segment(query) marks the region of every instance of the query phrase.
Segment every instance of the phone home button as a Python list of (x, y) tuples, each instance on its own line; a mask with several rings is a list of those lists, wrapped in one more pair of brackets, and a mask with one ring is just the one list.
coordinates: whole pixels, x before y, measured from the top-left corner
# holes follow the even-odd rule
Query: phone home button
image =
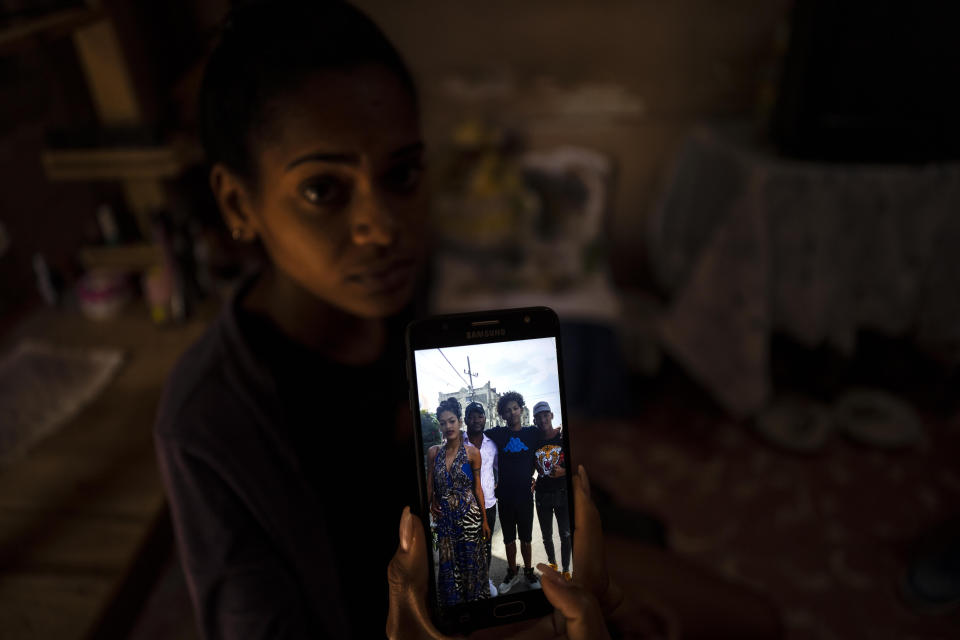
[(493, 615), (498, 618), (512, 617), (521, 614), (525, 609), (525, 603), (521, 601), (517, 601), (499, 605), (493, 609)]

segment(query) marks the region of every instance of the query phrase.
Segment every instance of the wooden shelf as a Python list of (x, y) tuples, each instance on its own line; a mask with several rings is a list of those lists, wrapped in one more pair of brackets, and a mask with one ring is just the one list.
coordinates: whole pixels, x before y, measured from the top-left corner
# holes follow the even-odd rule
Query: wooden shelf
[(48, 179), (62, 181), (110, 180), (160, 180), (175, 177), (187, 167), (199, 161), (200, 157), (199, 149), (193, 146), (173, 145), (160, 147), (100, 149), (60, 149), (43, 151), (42, 162)]
[(49, 40), (68, 35), (77, 29), (103, 17), (104, 13), (100, 8), (91, 6), (72, 8), (55, 11), (39, 17), (14, 22), (6, 27), (0, 28), (0, 53), (7, 53), (26, 46), (31, 46), (39, 40)]
[(132, 244), (111, 246), (93, 246), (85, 247), (80, 250), (80, 260), (85, 268), (110, 268), (134, 271), (141, 271), (162, 263), (162, 257), (160, 247), (156, 245), (147, 243)]

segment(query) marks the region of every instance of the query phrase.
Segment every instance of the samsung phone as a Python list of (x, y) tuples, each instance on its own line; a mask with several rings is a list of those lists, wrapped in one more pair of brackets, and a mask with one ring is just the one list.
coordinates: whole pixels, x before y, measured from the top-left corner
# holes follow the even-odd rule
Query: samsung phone
[[(419, 514), (427, 531), (430, 585), (429, 602), (434, 623), (445, 633), (460, 632), (547, 615), (553, 611), (540, 586), (537, 563), (554, 563), (560, 571), (572, 572), (573, 505), (571, 480), (573, 471), (564, 392), (559, 323), (557, 316), (550, 308), (539, 307), (438, 316), (413, 323), (407, 329), (407, 358), (411, 405), (416, 431)], [(512, 554), (517, 572), (509, 571), (508, 560)], [(525, 570), (528, 551), (532, 571)]]

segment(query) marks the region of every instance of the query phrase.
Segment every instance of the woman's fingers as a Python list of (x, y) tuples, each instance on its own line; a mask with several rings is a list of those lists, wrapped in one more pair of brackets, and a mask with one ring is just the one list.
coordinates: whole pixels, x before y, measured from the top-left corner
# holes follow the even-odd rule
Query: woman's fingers
[(547, 564), (539, 564), (538, 568), (542, 573), (541, 586), (546, 597), (564, 617), (566, 636), (571, 640), (599, 640), (610, 639), (599, 604), (595, 596), (581, 585), (567, 579)]
[(387, 636), (392, 639), (446, 639), (433, 625), (429, 618), (426, 601), (428, 569), (424, 530), (420, 519), (411, 513), (409, 507), (405, 507), (400, 522), (400, 544), (388, 567), (389, 599), (389, 610), (386, 628)]
[(573, 550), (575, 580), (596, 597), (604, 613), (608, 614), (617, 607), (622, 599), (622, 591), (615, 585), (611, 584), (607, 570), (602, 531), (599, 513), (590, 496), (590, 484), (585, 468), (581, 465), (572, 479), (574, 494), (575, 526)]

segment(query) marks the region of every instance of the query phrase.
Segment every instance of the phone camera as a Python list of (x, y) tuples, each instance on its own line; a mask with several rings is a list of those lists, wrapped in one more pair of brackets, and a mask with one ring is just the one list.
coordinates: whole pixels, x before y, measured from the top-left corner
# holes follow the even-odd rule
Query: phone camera
[(529, 324), (531, 321), (531, 319), (529, 315), (525, 315), (527, 316), (524, 316), (524, 323), (525, 323)]

